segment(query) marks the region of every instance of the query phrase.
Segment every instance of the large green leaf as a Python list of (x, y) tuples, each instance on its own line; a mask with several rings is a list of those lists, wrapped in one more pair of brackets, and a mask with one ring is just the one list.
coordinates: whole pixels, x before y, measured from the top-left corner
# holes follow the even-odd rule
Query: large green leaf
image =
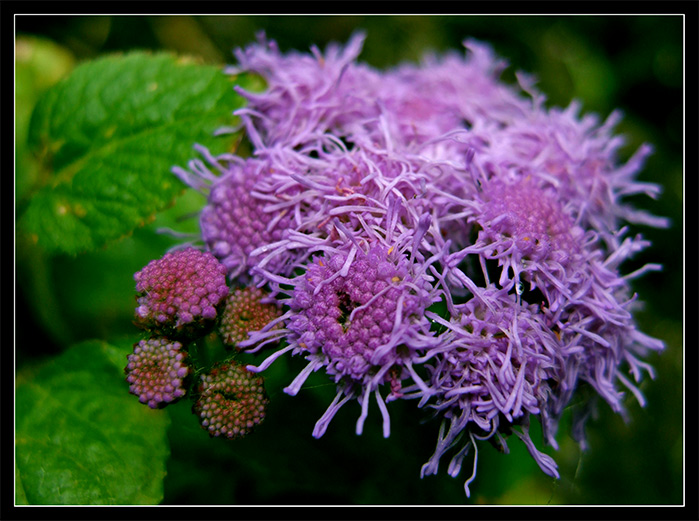
[(15, 50), (15, 147), (16, 157), (15, 180), (15, 195), (18, 200), (22, 199), (35, 182), (39, 170), (34, 157), (27, 151), (27, 138), (32, 111), (41, 94), (68, 74), (73, 67), (75, 59), (68, 50), (49, 40), (28, 36), (20, 36), (16, 39)]
[(83, 64), (45, 94), (35, 108), (29, 132), (29, 143), (37, 155), (43, 168), (41, 180), (44, 186), (35, 193), (22, 216), (21, 224), (34, 241), (49, 251), (58, 251), (72, 254), (96, 249), (108, 241), (126, 235), (171, 203), (185, 186), (170, 172), (173, 165), (184, 165), (195, 154), (191, 146), (197, 141), (220, 152), (232, 143), (232, 138), (213, 137), (215, 129), (235, 123), (231, 112), (242, 105), (242, 99), (233, 89), (233, 83), (245, 80), (224, 75), (218, 67), (199, 65), (165, 54), (132, 53), (127, 55), (105, 57)]
[(166, 433), (169, 423), (167, 412), (148, 409), (129, 393), (123, 372), (129, 347), (117, 347), (102, 342), (90, 341), (75, 346), (32, 373), (19, 374), (16, 390), (16, 486), (18, 503), (63, 505), (88, 504), (153, 504), (162, 501), (166, 461), (169, 455)]

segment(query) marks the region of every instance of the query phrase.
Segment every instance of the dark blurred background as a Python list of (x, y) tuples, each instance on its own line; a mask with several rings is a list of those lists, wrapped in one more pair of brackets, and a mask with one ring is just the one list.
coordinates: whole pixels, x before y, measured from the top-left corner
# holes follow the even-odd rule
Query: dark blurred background
[[(666, 352), (649, 357), (658, 377), (641, 385), (649, 403), (645, 409), (629, 398), (630, 423), (626, 424), (602, 404), (597, 418), (588, 423), (589, 451), (583, 455), (567, 433), (567, 415), (559, 433), (560, 451), (547, 450), (558, 462), (562, 478), (557, 482), (542, 474), (519, 442), (512, 438), (508, 457), (483, 444), (470, 503), (531, 504), (677, 504), (683, 501), (683, 295), (683, 171), (683, 21), (681, 16), (85, 16), (17, 16), (16, 40), (39, 37), (54, 41), (78, 62), (110, 53), (138, 49), (166, 50), (196, 56), (210, 64), (233, 64), (232, 49), (250, 43), (261, 29), (284, 49), (306, 50), (314, 44), (322, 48), (330, 41), (345, 42), (356, 29), (368, 34), (360, 60), (381, 68), (419, 59), (426, 51), (462, 50), (461, 42), (469, 36), (486, 41), (511, 64), (502, 77), (512, 83), (516, 69), (535, 74), (550, 106), (567, 106), (573, 98), (582, 101), (584, 111), (606, 116), (618, 107), (625, 115), (617, 130), (628, 138), (622, 160), (647, 141), (656, 149), (639, 179), (660, 184), (665, 188), (660, 199), (633, 198), (634, 205), (671, 218), (672, 226), (668, 231), (631, 226), (631, 233), (642, 233), (654, 245), (621, 268), (629, 272), (647, 262), (661, 262), (665, 269), (633, 283), (646, 305), (637, 315), (641, 330), (666, 342)], [(350, 403), (337, 415), (324, 439), (314, 440), (309, 433), (335, 394), (333, 386), (317, 374), (295, 399), (280, 391), (304, 364), (299, 360), (280, 360), (270, 368), (266, 384), (273, 401), (265, 424), (251, 437), (232, 443), (208, 439), (183, 401), (169, 409), (174, 423), (170, 432), (172, 454), (165, 485), (165, 503), (218, 504), (224, 503), (464, 504), (463, 482), (471, 473), (471, 458), (466, 459), (462, 473), (456, 480), (443, 475), (419, 479), (419, 469), (435, 448), (437, 424), (416, 427), (414, 404), (393, 403), (391, 438), (383, 440), (377, 411), (371, 411), (363, 437), (353, 435), (358, 408)], [(162, 253), (173, 241), (154, 233), (156, 226), (174, 224), (196, 232), (196, 222), (181, 223), (176, 216), (199, 209), (204, 200), (190, 193), (154, 224), (101, 251), (73, 258), (60, 255), (17, 266), (17, 359), (20, 367), (61, 351), (69, 344), (87, 338), (109, 339), (137, 334), (130, 324), (133, 308), (133, 273)]]

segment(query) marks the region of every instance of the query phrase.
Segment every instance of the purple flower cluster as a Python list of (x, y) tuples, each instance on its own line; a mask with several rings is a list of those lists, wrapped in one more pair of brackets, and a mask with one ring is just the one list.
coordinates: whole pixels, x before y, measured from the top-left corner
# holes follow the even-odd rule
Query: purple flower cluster
[[(558, 477), (555, 460), (537, 449), (528, 433), (531, 416), (541, 421), (545, 442), (556, 448), (556, 426), (578, 387), (589, 386), (617, 412), (624, 414), (624, 387), (644, 403), (636, 384), (653, 369), (642, 359), (664, 345), (638, 331), (632, 313), (637, 300), (629, 281), (660, 266), (651, 264), (622, 276), (619, 265), (649, 245), (641, 236), (627, 237), (627, 223), (666, 227), (667, 221), (632, 208), (624, 199), (627, 195), (658, 195), (659, 187), (635, 179), (651, 149), (646, 144), (624, 164), (618, 158), (623, 139), (612, 132), (620, 117), (616, 112), (601, 124), (595, 115), (580, 116), (577, 101), (565, 109), (547, 108), (531, 77), (517, 73), (517, 87), (498, 79), (506, 65), (484, 44), (468, 39), (465, 54), (427, 55), (422, 62), (379, 71), (357, 61), (364, 37), (356, 34), (344, 47), (336, 44), (307, 54), (282, 52), (262, 35), (257, 43), (236, 52), (238, 64), (227, 71), (260, 74), (268, 86), (264, 92), (239, 91), (249, 103), (237, 112), (254, 152), (250, 159), (227, 153), (216, 157), (197, 145), (202, 157), (173, 173), (209, 197), (201, 216), (202, 238), (207, 248), (226, 266), (230, 278), (268, 290), (284, 311), (240, 344), (254, 353), (280, 341), (280, 347), (250, 371), (263, 371), (283, 353), (304, 357), (309, 363), (284, 391), (295, 396), (311, 373), (322, 370), (337, 384), (337, 395), (312, 432), (321, 437), (339, 408), (352, 399), (362, 405), (356, 431), (361, 434), (372, 394), (381, 412), (385, 437), (390, 433), (388, 401), (413, 398), (441, 421), (435, 452), (422, 469), (422, 475), (436, 473), (442, 455), (454, 449), (447, 472), (458, 475), (464, 458), (480, 439), (496, 441), (507, 451), (505, 436), (513, 434), (523, 441), (544, 472)], [(583, 424), (595, 402), (589, 401), (579, 408), (573, 433), (584, 447)]]

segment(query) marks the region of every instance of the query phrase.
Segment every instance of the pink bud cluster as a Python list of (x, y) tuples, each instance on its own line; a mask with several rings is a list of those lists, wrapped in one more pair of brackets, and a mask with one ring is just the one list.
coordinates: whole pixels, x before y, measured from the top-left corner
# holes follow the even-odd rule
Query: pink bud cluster
[(203, 252), (193, 248), (170, 252), (160, 259), (152, 261), (140, 271), (135, 274), (138, 307), (134, 313), (137, 326), (153, 331), (174, 336), (188, 336), (215, 320), (217, 316), (217, 308), (228, 294), (229, 290), (226, 284), (226, 270), (210, 252)]
[(168, 404), (176, 401), (185, 395), (184, 379), (190, 374), (190, 368), (187, 361), (188, 356), (180, 342), (168, 340), (167, 338), (153, 338), (146, 340), (142, 340), (134, 345), (134, 350), (128, 357), (128, 363), (125, 369), (130, 392), (138, 397), (140, 402), (146, 404), (152, 408), (161, 408)]

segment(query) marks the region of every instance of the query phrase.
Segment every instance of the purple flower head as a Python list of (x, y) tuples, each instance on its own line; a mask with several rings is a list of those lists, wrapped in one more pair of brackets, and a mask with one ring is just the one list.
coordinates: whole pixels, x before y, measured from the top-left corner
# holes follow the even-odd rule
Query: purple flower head
[(204, 160), (199, 159), (189, 162), (189, 169), (175, 168), (174, 173), (186, 183), (207, 195), (207, 203), (200, 215), (202, 238), (209, 249), (226, 266), (228, 275), (232, 279), (238, 278), (243, 282), (257, 284), (256, 270), (263, 267), (273, 272), (287, 275), (293, 272), (294, 266), (308, 258), (309, 254), (302, 245), (298, 244), (299, 233), (310, 237), (317, 236), (328, 221), (328, 202), (324, 201), (326, 194), (337, 194), (338, 181), (329, 181), (323, 174), (331, 170), (337, 158), (327, 159), (324, 152), (322, 158), (313, 159), (302, 153), (286, 148), (265, 151), (255, 158), (243, 159), (230, 154), (214, 156), (204, 147), (197, 145), (196, 149), (203, 155)]
[(485, 254), (494, 257), (506, 257), (513, 263), (555, 261), (565, 265), (578, 250), (578, 245), (584, 233), (563, 210), (559, 201), (553, 194), (539, 188), (529, 178), (509, 183), (497, 179), (488, 183), (483, 189), (481, 200), (482, 213), (475, 221), (483, 228), (479, 233), (479, 240), (493, 244), (493, 251)]
[[(488, 46), (474, 40), (464, 41), (467, 52), (464, 56), (454, 52), (441, 56), (428, 54), (420, 64), (403, 64), (386, 72), (378, 90), (379, 105), (383, 108), (381, 115), (393, 139), (393, 145), (437, 157), (457, 157), (464, 154), (466, 147), (457, 137), (465, 137), (465, 130), (473, 127), (477, 129), (497, 124), (503, 125), (519, 116), (526, 104), (512, 87), (507, 86), (497, 79), (507, 64), (496, 57)], [(375, 140), (382, 125), (376, 125)]]
[(280, 316), (279, 306), (273, 303), (266, 303), (264, 299), (265, 295), (261, 289), (255, 287), (235, 288), (227, 299), (218, 327), (218, 332), (223, 342), (228, 345), (235, 346), (248, 338), (250, 332), (260, 330), (273, 320)]
[(378, 153), (358, 149), (349, 151), (340, 141), (327, 137), (299, 151), (283, 147), (261, 151), (257, 157), (244, 160), (228, 154), (213, 157), (204, 147), (197, 147), (205, 159), (190, 162), (189, 171), (177, 167), (174, 172), (188, 184), (208, 194), (208, 201), (200, 216), (202, 236), (206, 245), (226, 267), (229, 278), (257, 285), (266, 278), (265, 273), (288, 276), (304, 265), (318, 245), (338, 241), (341, 226), (375, 241), (393, 232), (397, 226), (404, 228), (397, 235), (409, 233), (413, 225), (426, 210), (423, 196), (428, 176), (420, 171), (420, 162), (382, 152)]
[[(338, 380), (344, 377), (359, 381), (363, 380), (370, 365), (392, 365), (399, 357), (395, 350), (394, 329), (400, 328), (399, 337), (422, 315), (429, 302), (423, 289), (416, 285), (409, 276), (404, 262), (396, 264), (390, 260), (386, 248), (374, 247), (368, 253), (358, 252), (353, 260), (343, 252), (318, 259), (310, 265), (295, 288), (290, 307), (294, 315), (289, 322), (291, 335), (303, 350), (314, 355), (322, 353), (328, 360), (326, 371)], [(391, 350), (377, 349), (385, 346), (392, 346)], [(343, 270), (349, 259), (350, 264)]]
[(373, 104), (368, 102), (373, 85), (381, 79), (380, 75), (367, 67), (357, 65), (354, 61), (362, 49), (364, 38), (363, 34), (356, 34), (345, 47), (331, 43), (324, 54), (314, 46), (311, 55), (294, 52), (282, 54), (274, 41), (267, 41), (262, 33), (258, 38), (258, 43), (236, 52), (239, 65), (228, 70), (234, 74), (244, 71), (260, 74), (266, 81), (268, 88), (264, 93), (247, 92), (239, 88), (240, 93), (248, 99), (248, 106), (235, 112), (243, 120), (251, 140), (259, 150), (281, 144), (292, 147), (300, 145), (328, 131), (335, 132), (349, 122), (373, 116), (377, 111)]
[[(401, 380), (407, 377), (418, 378), (411, 364), (433, 341), (424, 312), (432, 302), (431, 286), (425, 276), (412, 271), (407, 258), (393, 248), (375, 245), (365, 251), (356, 247), (328, 251), (308, 265), (305, 273), (290, 281), (293, 286), (288, 312), (284, 316), (286, 328), (275, 335), (285, 337), (288, 346), (272, 355), (253, 371), (262, 371), (280, 355), (289, 350), (305, 356), (310, 363), (285, 391), (295, 396), (311, 372), (322, 368), (338, 385), (338, 396), (326, 413), (316, 425), (314, 436), (321, 437), (337, 410), (349, 399), (357, 397), (362, 403), (362, 414), (357, 424), (357, 432), (361, 433), (367, 412), (369, 393), (374, 393), (384, 418), (384, 436), (389, 434), (389, 417), (378, 387), (386, 383), (389, 387), (389, 399), (401, 398)], [(260, 338), (268, 336), (265, 331)]]
[(133, 352), (128, 357), (128, 363), (125, 368), (126, 380), (130, 385), (129, 392), (137, 396), (140, 402), (146, 404), (152, 408), (161, 408), (180, 399), (187, 392), (183, 382), (191, 371), (187, 361), (188, 357), (181, 343), (164, 338), (154, 337), (147, 340), (142, 340), (134, 346)]
[(618, 112), (613, 112), (603, 124), (599, 124), (597, 116), (589, 114), (579, 118), (580, 104), (575, 100), (564, 110), (557, 108), (545, 109), (540, 103), (540, 96), (530, 85), (527, 89), (534, 97), (534, 102), (520, 116), (502, 124), (477, 127), (457, 138), (474, 150), (472, 167), (486, 177), (506, 177), (509, 172), (519, 172), (519, 176), (531, 176), (537, 185), (553, 188), (560, 200), (565, 202), (571, 216), (578, 226), (595, 230), (611, 249), (618, 247), (615, 233), (624, 221), (659, 227), (668, 227), (668, 220), (632, 208), (623, 198), (635, 194), (644, 194), (655, 198), (660, 192), (660, 187), (649, 183), (642, 183), (634, 180), (653, 148), (644, 143), (625, 164), (619, 164), (618, 155), (624, 140), (621, 136), (614, 136), (612, 132), (621, 117)]
[(264, 420), (267, 406), (269, 402), (263, 384), (263, 378), (252, 373), (243, 366), (233, 361), (218, 363), (207, 373), (201, 375), (198, 391), (199, 395), (193, 408), (195, 414), (200, 418), (201, 426), (213, 437), (221, 436), (230, 439), (237, 438), (245, 436)]
[(249, 159), (241, 164), (232, 164), (227, 172), (213, 182), (207, 204), (201, 213), (200, 220), (203, 240), (213, 253), (227, 268), (232, 278), (241, 274), (255, 262), (252, 252), (258, 248), (279, 240), (290, 225), (290, 216), (288, 212), (280, 211), (268, 211), (271, 202), (263, 198), (256, 190), (256, 186), (260, 180), (273, 172), (273, 167), (269, 162)]
[(226, 282), (225, 269), (210, 252), (201, 252), (193, 247), (168, 253), (160, 259), (152, 261), (135, 275), (138, 307), (135, 312), (135, 321), (139, 327), (161, 333), (186, 337), (200, 333), (208, 327), (213, 325), (217, 315), (217, 309), (229, 292)]
[[(588, 284), (593, 277), (591, 261), (598, 255), (595, 248), (584, 248), (584, 244), (595, 237), (593, 232), (587, 235), (573, 220), (561, 204), (555, 192), (538, 186), (535, 181), (528, 177), (523, 179), (505, 180), (497, 178), (484, 182), (480, 191), (473, 195), (473, 199), (464, 201), (465, 212), (471, 225), (478, 231), (476, 241), (454, 254), (454, 258), (461, 258), (467, 254), (478, 254), (480, 262), (495, 260), (500, 268), (498, 282), (501, 287), (513, 288), (525, 280), (529, 285), (529, 289), (539, 288), (548, 299), (549, 307), (559, 301), (559, 294), (570, 296), (571, 283)], [(483, 275), (488, 283), (488, 273), (484, 268)]]
[(416, 164), (403, 158), (384, 153), (376, 153), (359, 149), (348, 151), (341, 149), (335, 149), (320, 156), (322, 163), (308, 171), (300, 183), (307, 183), (306, 193), (313, 194), (313, 199), (307, 199), (305, 207), (294, 213), (300, 215), (303, 223), (298, 229), (311, 232), (319, 238), (328, 238), (335, 244), (342, 233), (337, 223), (357, 236), (371, 240), (378, 240), (393, 233), (398, 220), (407, 227), (401, 232), (412, 233), (409, 229), (424, 211), (424, 204), (416, 198), (424, 190), (425, 176), (419, 172)]
[[(507, 290), (491, 286), (465, 303), (456, 306), (456, 315), (449, 321), (428, 312), (429, 317), (445, 328), (440, 345), (431, 351), (434, 358), (427, 364), (434, 393), (423, 397), (423, 402), (431, 398), (431, 406), (442, 419), (443, 424), (435, 453), (423, 467), (422, 476), (436, 473), (440, 459), (445, 452), (457, 445), (466, 432), (467, 437), (449, 465), (449, 474), (455, 476), (459, 473), (462, 460), (478, 439), (497, 439), (505, 451), (508, 447), (501, 435), (528, 421), (529, 415), (538, 415), (549, 394), (567, 385), (565, 370), (565, 360), (577, 355), (583, 349), (574, 344), (564, 345), (556, 333), (545, 324), (537, 306), (519, 303)], [(545, 472), (558, 478), (555, 462), (537, 452), (532, 454)], [(529, 439), (526, 431), (517, 434)], [(450, 426), (445, 434), (447, 421)]]

